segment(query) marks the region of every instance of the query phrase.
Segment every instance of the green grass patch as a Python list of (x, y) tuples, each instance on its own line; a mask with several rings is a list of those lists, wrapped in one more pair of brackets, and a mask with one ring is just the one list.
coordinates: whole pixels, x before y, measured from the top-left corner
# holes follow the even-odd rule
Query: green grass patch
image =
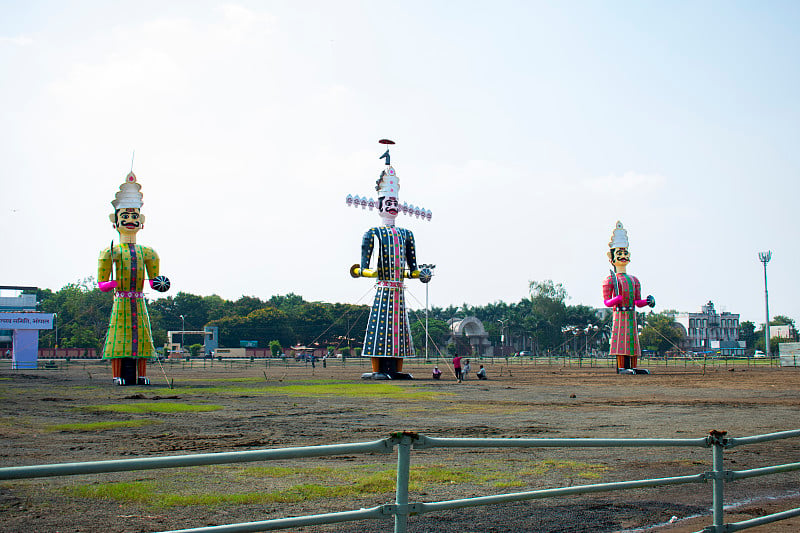
[[(238, 475), (265, 478), (294, 478), (306, 480), (310, 478), (330, 483), (334, 481), (348, 484), (356, 489), (358, 494), (368, 493), (373, 494), (394, 491), (397, 471), (384, 469), (383, 465), (361, 465), (347, 468), (323, 467), (250, 467), (239, 470)], [(482, 479), (476, 474), (459, 469), (446, 468), (438, 465), (432, 466), (421, 466), (411, 466), (410, 472), (409, 485), (410, 490), (423, 490), (424, 486), (440, 484), (446, 485), (458, 483), (474, 482)]]
[(395, 488), (395, 474), (393, 469), (368, 473), (352, 483), (330, 485), (330, 479), (324, 483), (301, 483), (282, 490), (259, 492), (222, 492), (210, 491), (199, 493), (193, 488), (184, 490), (164, 491), (159, 484), (149, 481), (122, 482), (116, 483), (81, 485), (63, 489), (66, 494), (75, 497), (115, 501), (123, 503), (135, 503), (157, 507), (186, 506), (190, 505), (215, 506), (232, 504), (287, 503), (344, 497), (362, 497), (366, 495), (392, 492)]
[(251, 376), (249, 377), (219, 378), (181, 378), (180, 381), (181, 382), (201, 383), (206, 382), (210, 383), (215, 382), (246, 383), (260, 382), (264, 382), (263, 376)]
[(329, 384), (290, 385), (282, 386), (271, 386), (263, 388), (265, 392), (300, 397), (337, 396), (352, 398), (377, 398), (425, 400), (432, 400), (438, 397), (437, 393), (423, 390), (411, 391), (401, 386), (385, 383), (333, 383)]
[(288, 384), (274, 385), (274, 381), (268, 383), (261, 381), (265, 384), (259, 387), (235, 386), (211, 386), (205, 387), (192, 385), (184, 386), (177, 384), (174, 389), (153, 389), (154, 393), (163, 394), (180, 392), (184, 394), (212, 394), (230, 396), (255, 395), (267, 394), (282, 395), (293, 397), (331, 397), (336, 396), (350, 398), (381, 398), (405, 400), (435, 400), (447, 394), (423, 389), (415, 390), (413, 385), (407, 387), (386, 383), (352, 383), (333, 380), (299, 380)]
[(223, 408), (222, 406), (209, 404), (203, 405), (193, 405), (174, 402), (143, 402), (139, 403), (114, 404), (98, 405), (89, 405), (82, 408), (93, 411), (127, 413), (171, 413), (194, 412), (203, 412), (219, 410)]
[(66, 492), (72, 496), (92, 499), (111, 500), (122, 502), (148, 504), (152, 502), (152, 498), (157, 486), (156, 482), (142, 481), (124, 482), (100, 484), (81, 485), (65, 488)]
[(522, 480), (516, 479), (518, 480), (500, 481), (496, 481), (492, 483), (492, 486), (499, 489), (513, 488), (517, 488), (522, 487), (527, 485)]
[(536, 463), (531, 468), (523, 468), (517, 472), (520, 476), (525, 475), (542, 476), (554, 470), (559, 472), (566, 476), (571, 476), (589, 479), (599, 479), (609, 468), (604, 465), (579, 462), (575, 461), (547, 459)]
[[(211, 471), (228, 473), (206, 489), (200, 480), (193, 481), (181, 476), (168, 482), (141, 481), (73, 486), (62, 489), (71, 496), (139, 504), (153, 507), (198, 506), (212, 507), (234, 505), (305, 502), (337, 498), (357, 499), (389, 494), (395, 491), (396, 471), (381, 464), (369, 464), (337, 467), (324, 466), (308, 467), (261, 466), (243, 468), (226, 466), (216, 467)], [(523, 487), (530, 484), (524, 478), (552, 473), (560, 474), (566, 477), (598, 477), (608, 468), (602, 465), (560, 460), (543, 460), (531, 464), (526, 468), (509, 472), (484, 463), (458, 468), (440, 464), (411, 466), (408, 490), (415, 492), (456, 484), (489, 484), (498, 489)], [(256, 485), (266, 487), (260, 491), (253, 490)], [(276, 484), (285, 488), (271, 490)], [(205, 479), (206, 473), (198, 475)]]
[(139, 420), (116, 421), (97, 422), (85, 423), (74, 423), (51, 425), (46, 427), (45, 430), (53, 432), (58, 431), (71, 431), (84, 432), (101, 431), (111, 429), (137, 427), (158, 423), (158, 421), (145, 419), (137, 419)]

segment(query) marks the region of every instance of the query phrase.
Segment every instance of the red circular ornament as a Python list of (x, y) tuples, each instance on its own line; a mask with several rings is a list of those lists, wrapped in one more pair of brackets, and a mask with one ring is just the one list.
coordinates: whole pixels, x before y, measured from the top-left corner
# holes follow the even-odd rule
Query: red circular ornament
[(388, 139), (382, 139), (378, 141), (381, 144), (391, 145), (395, 144), (395, 142)]

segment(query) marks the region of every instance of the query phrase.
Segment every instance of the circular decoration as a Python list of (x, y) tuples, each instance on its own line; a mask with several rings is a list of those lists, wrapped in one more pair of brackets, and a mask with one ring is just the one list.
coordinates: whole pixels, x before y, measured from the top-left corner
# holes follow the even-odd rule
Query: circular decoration
[(433, 271), (429, 268), (424, 268), (420, 271), (419, 278), (422, 283), (426, 283), (430, 282), (433, 276)]
[(152, 280), (152, 285), (153, 289), (159, 292), (164, 292), (168, 291), (170, 287), (170, 283), (169, 279), (165, 276), (158, 276)]
[(394, 145), (395, 143), (395, 142), (388, 139), (382, 139), (378, 141), (381, 144), (390, 145)]

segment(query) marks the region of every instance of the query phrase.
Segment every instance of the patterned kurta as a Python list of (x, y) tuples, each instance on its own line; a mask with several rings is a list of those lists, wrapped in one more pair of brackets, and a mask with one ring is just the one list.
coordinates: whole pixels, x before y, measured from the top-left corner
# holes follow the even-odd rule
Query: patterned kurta
[(369, 268), (375, 240), (379, 242), (379, 252), (377, 264), (378, 277), (376, 294), (369, 318), (363, 349), (362, 356), (377, 357), (410, 357), (415, 355), (405, 304), (403, 275), (406, 267), (412, 271), (416, 270), (416, 260), (413, 233), (409, 230), (392, 226), (372, 227), (364, 234), (362, 245), (361, 269)]
[[(616, 274), (620, 293), (623, 295), (623, 300), (613, 308), (613, 323), (610, 344), (610, 355), (641, 356), (641, 351), (637, 329), (635, 300), (641, 300), (641, 291), (640, 282), (636, 277), (621, 273)], [(606, 279), (603, 286), (603, 297), (605, 301), (616, 295), (613, 279), (610, 274)]]
[(147, 277), (151, 279), (158, 276), (159, 268), (159, 257), (152, 248), (129, 243), (123, 243), (113, 248), (113, 258), (111, 249), (107, 248), (101, 252), (98, 265), (98, 281), (108, 281), (111, 275), (112, 260), (118, 285), (115, 290), (113, 307), (102, 358), (147, 358), (155, 356), (150, 323), (143, 292), (144, 282)]

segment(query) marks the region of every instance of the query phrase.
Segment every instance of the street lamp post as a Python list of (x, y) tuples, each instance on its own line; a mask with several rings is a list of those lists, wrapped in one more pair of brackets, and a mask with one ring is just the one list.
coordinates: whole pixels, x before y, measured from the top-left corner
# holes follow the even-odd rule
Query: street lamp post
[[(427, 281), (425, 284), (426, 292), (425, 323), (425, 357), (426, 363), (428, 360), (429, 336), (428, 328), (429, 306), (429, 284)], [(431, 278), (433, 275), (433, 270), (435, 269), (435, 265), (431, 264), (423, 264), (418, 267), (420, 271), (427, 270)]]
[(500, 344), (501, 352), (501, 356), (504, 357), (506, 356), (505, 349), (504, 350), (505, 339), (503, 333), (505, 327), (505, 323), (507, 319), (497, 319), (499, 320), (497, 321), (501, 323)]
[(179, 315), (182, 321), (181, 342), (181, 354), (185, 353), (184, 352), (184, 345), (185, 325), (185, 316), (183, 315)]
[(764, 268), (765, 303), (766, 316), (765, 329), (765, 357), (771, 357), (770, 348), (770, 324), (768, 298), (767, 273), (767, 264), (771, 259), (771, 251), (767, 251), (758, 253), (759, 259), (763, 264)]
[(54, 313), (55, 334), (55, 341), (54, 345), (55, 349), (58, 349), (58, 327), (57, 320), (58, 314)]

